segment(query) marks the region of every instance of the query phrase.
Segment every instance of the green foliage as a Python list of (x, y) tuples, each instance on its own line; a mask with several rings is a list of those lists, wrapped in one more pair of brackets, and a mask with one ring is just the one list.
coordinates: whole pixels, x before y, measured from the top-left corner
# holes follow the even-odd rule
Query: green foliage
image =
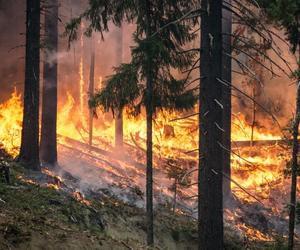
[(143, 106), (148, 105), (145, 84), (146, 81), (150, 79), (153, 84), (153, 102), (151, 104), (155, 110), (160, 108), (173, 109), (189, 109), (195, 104), (196, 98), (192, 90), (186, 92), (185, 87), (186, 79), (176, 79), (172, 73), (173, 69), (184, 70), (191, 66), (196, 56), (195, 50), (184, 53), (182, 46), (196, 38), (196, 35), (192, 32), (195, 21), (191, 19), (185, 19), (180, 22), (175, 22), (189, 11), (197, 6), (198, 1), (185, 1), (163, 0), (145, 1), (127, 0), (123, 1), (115, 0), (110, 1), (100, 0), (90, 0), (88, 8), (80, 17), (76, 18), (69, 23), (66, 28), (66, 33), (71, 41), (77, 38), (77, 32), (80, 23), (83, 19), (87, 20), (89, 24), (86, 30), (86, 34), (89, 35), (95, 31), (102, 33), (108, 30), (108, 22), (110, 21), (119, 27), (123, 22), (136, 23), (136, 30), (134, 33), (134, 39), (135, 45), (132, 49), (132, 60), (129, 64), (125, 64), (115, 69), (115, 74), (108, 78), (105, 88), (98, 93), (90, 101), (90, 106), (95, 107), (101, 106), (105, 111), (112, 110), (113, 112), (128, 106), (134, 111), (133, 114), (138, 114)]
[(259, 2), (265, 10), (269, 17), (279, 25), (277, 26), (284, 28), (288, 39), (291, 45), (292, 52), (295, 53), (300, 44), (300, 0), (260, 0)]
[[(292, 74), (291, 77), (294, 79), (299, 80), (300, 78), (300, 71), (299, 70), (295, 70)], [(300, 66), (300, 61), (299, 64)]]
[(108, 78), (106, 82), (106, 87), (98, 93), (90, 100), (89, 105), (90, 107), (94, 108), (99, 106), (103, 108), (103, 110), (107, 112), (110, 110), (114, 113), (117, 110), (122, 110), (126, 106), (130, 106), (134, 107), (134, 101), (140, 96), (141, 88), (142, 88), (138, 83), (138, 73), (136, 67), (132, 64), (123, 64), (115, 69), (115, 74)]

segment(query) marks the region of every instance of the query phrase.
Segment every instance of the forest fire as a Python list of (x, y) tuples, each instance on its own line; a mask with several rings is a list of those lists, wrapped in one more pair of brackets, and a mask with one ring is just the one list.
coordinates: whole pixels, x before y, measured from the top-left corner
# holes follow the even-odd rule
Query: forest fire
[[(273, 215), (283, 213), (284, 209), (283, 203), (287, 200), (288, 188), (288, 181), (284, 176), (284, 170), (289, 158), (289, 153), (287, 149), (279, 145), (255, 146), (236, 147), (231, 155), (232, 169), (232, 180), (231, 184), (233, 192), (241, 201), (248, 203), (261, 202), (267, 207), (271, 209)], [(192, 168), (196, 166), (197, 154), (193, 151), (197, 146), (197, 116), (171, 121), (183, 115), (179, 113), (162, 111), (157, 115), (155, 124), (154, 137), (155, 167), (161, 171), (165, 172), (163, 159), (181, 158), (183, 162), (190, 162)], [(21, 95), (15, 90), (10, 99), (0, 105), (0, 128), (3, 147), (15, 157), (18, 153), (21, 132), (22, 108)], [(86, 145), (89, 131), (84, 127), (87, 122), (78, 114), (74, 114), (74, 110), (77, 109), (74, 99), (71, 94), (67, 93), (67, 102), (59, 106), (58, 119), (58, 126), (59, 142), (63, 145), (68, 145), (77, 149), (77, 147), (63, 138), (70, 138)], [(134, 149), (137, 158), (132, 160), (145, 162), (145, 158), (141, 155), (145, 150), (145, 119), (142, 115), (137, 118), (124, 118), (124, 137), (128, 150)], [(113, 141), (114, 135), (113, 122), (109, 116), (101, 126), (94, 128), (94, 146), (108, 149), (106, 150), (114, 152)], [(237, 117), (233, 118), (232, 137), (234, 141), (244, 141), (249, 142), (249, 133), (251, 129), (241, 114)], [(236, 222), (237, 229), (251, 238), (261, 240), (271, 240), (270, 236), (241, 222)], [(101, 164), (106, 170), (116, 176), (120, 175), (124, 178), (130, 178), (136, 185), (140, 187), (140, 180), (137, 176), (144, 175), (144, 171), (134, 175), (122, 175), (123, 170), (117, 169), (109, 156), (105, 165)], [(254, 139), (263, 141), (280, 139), (280, 137), (265, 130), (255, 129)], [(62, 179), (47, 170), (42, 170), (58, 182), (49, 181), (47, 185), (59, 191)], [(159, 182), (165, 183), (158, 188), (166, 195), (172, 198), (173, 194), (167, 189), (171, 182), (165, 177), (159, 177)], [(196, 186), (192, 186), (187, 190), (182, 190), (183, 198), (195, 195), (197, 191)], [(240, 217), (227, 210), (226, 215), (228, 223), (236, 220)], [(80, 192), (75, 192), (74, 197), (87, 205), (90, 203), (85, 200)], [(129, 172), (132, 171), (130, 165), (118, 161), (122, 168), (128, 168)], [(90, 152), (87, 144), (87, 149), (81, 151), (96, 157), (98, 154)], [(107, 182), (115, 182), (113, 178)], [(197, 175), (192, 175), (195, 180)], [(234, 126), (237, 122), (240, 126)], [(188, 201), (192, 206), (193, 202)]]
[(18, 154), (19, 149), (20, 145), (20, 141), (22, 122), (22, 105), (21, 96), (16, 89), (12, 94), (10, 99), (6, 102), (0, 105), (1, 115), (1, 127), (0, 125), (1, 132), (1, 143), (7, 152), (15, 156)]
[[(3, 30), (0, 53), (7, 61), (0, 66), (3, 85), (0, 97), (0, 185), (0, 220), (4, 206), (7, 218), (0, 222), (0, 250), (3, 242), (9, 248), (25, 234), (31, 240), (28, 245), (35, 245), (34, 240), (66, 239), (71, 232), (94, 241), (95, 249), (207, 249), (257, 249), (282, 249), (286, 244), (288, 250), (294, 250), (300, 241), (300, 187), (299, 183), (300, 117), (300, 7), (297, 1), (272, 0), (242, 1), (235, 0), (223, 1), (208, 0), (174, 1), (149, 0), (141, 1), (100, 1), (75, 0), (60, 1), (17, 0), (21, 5), (0, 0), (0, 26)], [(34, 231), (38, 222), (47, 232), (56, 229), (54, 237)], [(16, 29), (11, 29), (10, 16), (18, 15)], [(20, 222), (14, 214), (24, 214), (24, 220)], [(12, 40), (24, 45), (11, 48)], [(3, 51), (13, 52), (17, 56), (7, 56)], [(24, 244), (17, 246), (25, 249), (25, 239), (20, 239)], [(8, 206), (14, 207), (18, 212), (8, 210)], [(26, 35), (16, 39), (17, 33)]]

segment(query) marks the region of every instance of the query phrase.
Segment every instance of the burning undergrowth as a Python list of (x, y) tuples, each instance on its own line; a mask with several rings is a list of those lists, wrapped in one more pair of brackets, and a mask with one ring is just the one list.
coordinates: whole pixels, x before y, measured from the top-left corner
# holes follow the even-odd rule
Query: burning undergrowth
[[(92, 152), (88, 147), (83, 144), (81, 148), (76, 147), (78, 151), (74, 151), (70, 146), (59, 146), (63, 156), (60, 160), (62, 166), (55, 171), (44, 169), (42, 173), (30, 172), (18, 177), (23, 182), (48, 188), (61, 192), (67, 193), (84, 206), (93, 207), (91, 200), (96, 200), (101, 203), (110, 200), (113, 205), (118, 206), (125, 203), (132, 207), (144, 207), (144, 192), (143, 188), (144, 182), (144, 171), (141, 164), (131, 167), (130, 172), (126, 167), (126, 175), (123, 168), (126, 166), (125, 156), (114, 155), (114, 158), (108, 151), (106, 156)], [(273, 243), (277, 238), (286, 234), (287, 223), (286, 218), (287, 214), (287, 210), (283, 209), (279, 209), (279, 205), (284, 206), (286, 198), (283, 194), (281, 200), (278, 195), (279, 191), (269, 194), (268, 198), (259, 197), (253, 190), (251, 190), (253, 197), (246, 193), (242, 195), (235, 190), (231, 204), (227, 204), (225, 211), (225, 223), (227, 234), (239, 236), (240, 241), (252, 246), (260, 242), (266, 242)], [(167, 210), (171, 211), (172, 193), (168, 188), (173, 183), (157, 168), (155, 172), (155, 184), (156, 188), (154, 193), (157, 211), (167, 206)], [(187, 190), (178, 195), (177, 212), (175, 216), (187, 215), (191, 219), (195, 214), (195, 204), (192, 199), (187, 199), (190, 192)], [(284, 185), (277, 180), (276, 185)], [(104, 158), (109, 157), (110, 162)], [(163, 186), (158, 184), (165, 182)], [(70, 219), (76, 222), (76, 218)], [(281, 188), (274, 186), (277, 190)], [(139, 181), (141, 185), (136, 185)], [(286, 181), (283, 177), (282, 182)], [(104, 225), (106, 222), (100, 222)]]
[[(78, 179), (60, 170), (61, 177), (54, 172), (44, 169), (42, 173), (29, 171), (15, 163), (9, 162), (12, 180), (9, 186), (0, 181), (0, 206), (1, 210), (0, 221), (0, 249), (40, 249), (49, 243), (46, 249), (115, 249), (119, 250), (128, 249), (145, 249), (144, 239), (146, 234), (144, 223), (144, 214), (143, 210), (127, 204), (113, 196), (111, 192), (96, 190), (86, 190), (85, 194), (79, 191)], [(161, 207), (157, 215), (156, 227), (157, 241), (158, 246), (170, 249), (185, 249), (196, 246), (196, 224), (184, 216), (174, 216)]]
[[(143, 208), (145, 203), (144, 197), (145, 189), (145, 116), (136, 119), (124, 118), (124, 147), (121, 153), (112, 146), (114, 127), (111, 118), (104, 116), (96, 121), (94, 135), (93, 146), (87, 145), (88, 137), (85, 118), (75, 112), (77, 107), (72, 96), (69, 93), (66, 103), (60, 105), (58, 116), (59, 163), (61, 168), (56, 173), (46, 172), (36, 179), (36, 175), (31, 181), (36, 182), (50, 188), (65, 191), (71, 194), (82, 203), (89, 203), (88, 198), (106, 197), (116, 199), (136, 207)], [(287, 226), (287, 210), (289, 187), (289, 181), (284, 174), (289, 157), (289, 148), (280, 146), (280, 136), (262, 127), (254, 128), (254, 143), (249, 141), (252, 129), (242, 114), (233, 115), (232, 136), (233, 143), (232, 162), (232, 179), (233, 201), (225, 211), (226, 226), (234, 227), (235, 231), (241, 238), (245, 236), (248, 240), (272, 241), (276, 235), (285, 235)], [(154, 196), (157, 207), (163, 206), (175, 211), (179, 214), (183, 213), (196, 219), (197, 209), (197, 175), (197, 143), (198, 139), (197, 120), (193, 114), (196, 110), (185, 114), (161, 112), (156, 117), (154, 125)], [(22, 105), (20, 94), (15, 91), (9, 100), (0, 106), (0, 132), (2, 146), (13, 156), (17, 155), (20, 142)], [(188, 118), (176, 120), (180, 116), (185, 116)]]

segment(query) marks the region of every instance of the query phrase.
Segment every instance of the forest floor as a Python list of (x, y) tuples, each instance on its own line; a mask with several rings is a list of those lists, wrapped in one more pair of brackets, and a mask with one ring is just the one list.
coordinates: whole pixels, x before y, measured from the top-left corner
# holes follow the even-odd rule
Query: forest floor
[[(69, 192), (64, 189), (59, 188), (59, 180), (54, 176), (50, 176), (46, 173), (28, 171), (18, 164), (14, 162), (7, 156), (3, 154), (1, 160), (7, 162), (10, 169), (11, 182), (8, 186), (0, 175), (0, 249), (57, 249), (75, 249), (128, 250), (146, 249), (145, 242), (146, 234), (144, 210), (123, 202), (111, 196), (97, 196), (85, 197), (79, 192)], [(155, 214), (155, 235), (156, 245), (154, 249), (187, 250), (197, 249), (197, 225), (195, 220), (183, 214), (173, 214), (168, 207), (157, 207)], [(226, 249), (284, 249), (280, 243), (267, 245), (257, 242), (252, 247), (237, 239), (232, 229), (226, 228)]]

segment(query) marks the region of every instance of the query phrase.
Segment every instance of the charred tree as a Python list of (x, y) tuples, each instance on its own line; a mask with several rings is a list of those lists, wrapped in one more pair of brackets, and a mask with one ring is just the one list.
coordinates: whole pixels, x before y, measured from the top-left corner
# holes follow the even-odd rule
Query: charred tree
[(40, 71), (39, 67), (40, 61), (40, 0), (27, 0), (26, 21), (26, 45), (25, 68), (24, 104), (23, 115), (22, 133), (20, 153), (18, 158), (20, 162), (24, 163), (27, 167), (36, 170), (40, 170), (39, 151), (39, 75)]
[[(122, 148), (123, 144), (123, 111), (120, 107), (120, 109), (116, 110), (115, 123), (115, 147), (118, 148)], [(117, 65), (119, 66), (123, 61), (123, 30), (122, 26), (121, 26), (118, 32), (117, 39)]]
[[(94, 82), (95, 76), (95, 47), (94, 40), (92, 40), (91, 53), (90, 73), (89, 86), (89, 99), (91, 99), (94, 95), (94, 90), (95, 86)], [(92, 107), (90, 107), (89, 114), (89, 145), (92, 146), (93, 136), (93, 125), (94, 111)]]
[[(223, 114), (222, 122), (224, 131), (223, 136), (222, 145), (228, 150), (223, 150), (223, 173), (229, 178), (223, 178), (223, 188), (224, 202), (231, 194), (231, 183), (230, 179), (231, 175), (231, 122), (231, 88), (223, 84), (222, 96)], [(228, 82), (232, 82), (232, 59), (228, 55), (232, 55), (232, 45), (231, 41), (232, 27), (232, 12), (227, 9), (222, 9), (223, 19), (222, 25), (223, 35), (223, 56), (222, 79)], [(230, 9), (231, 0), (228, 0), (228, 3), (223, 3)]]
[(199, 116), (199, 149), (198, 196), (198, 218), (199, 240), (199, 249), (204, 250), (223, 250), (223, 198), (222, 187), (223, 185), (222, 170), (223, 151), (220, 144), (223, 140), (222, 117), (223, 110), (222, 99), (222, 86), (219, 81), (222, 77), (222, 0), (201, 0), (201, 9), (206, 11), (202, 14), (201, 21), (201, 44), (200, 67), (201, 79), (200, 88), (199, 105), (200, 109)]
[(44, 74), (43, 81), (42, 104), (42, 116), (41, 131), (40, 154), (42, 163), (54, 167), (57, 163), (57, 94), (57, 82), (58, 74), (57, 76), (58, 66), (57, 58), (58, 46), (58, 0), (54, 0), (47, 3), (46, 7), (45, 16), (45, 43)]

